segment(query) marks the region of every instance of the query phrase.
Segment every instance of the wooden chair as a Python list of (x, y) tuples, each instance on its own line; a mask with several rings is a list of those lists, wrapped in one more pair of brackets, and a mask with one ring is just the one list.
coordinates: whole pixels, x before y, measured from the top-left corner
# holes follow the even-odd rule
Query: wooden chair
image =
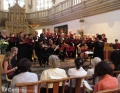
[(59, 89), (59, 83), (62, 82), (62, 93), (64, 93), (65, 85), (66, 81), (70, 80), (70, 93), (72, 93), (72, 81), (71, 83), (72, 79), (75, 79), (76, 80), (75, 93), (80, 93), (80, 87), (82, 78), (83, 79), (85, 79), (89, 76), (87, 75), (83, 77), (69, 77), (60, 79), (52, 80), (47, 80), (35, 82), (27, 83), (19, 83), (15, 85), (19, 88), (19, 92), (20, 93), (22, 93), (22, 91), (20, 91), (22, 88), (22, 87), (26, 87), (27, 91), (27, 93), (34, 93), (34, 86), (37, 85), (38, 85), (38, 88), (37, 93), (40, 93), (41, 85), (41, 84), (45, 83), (43, 84), (46, 84), (46, 93), (50, 93), (48, 91), (49, 87), (48, 89), (48, 84), (53, 83), (53, 93), (58, 93)]
[[(10, 84), (12, 80), (8, 78), (7, 74), (4, 76), (6, 76), (6, 80), (8, 83), (7, 89), (9, 88)], [(7, 93), (8, 93), (8, 90), (7, 91)]]
[[(72, 93), (72, 80), (74, 79), (76, 83), (75, 88), (75, 93), (80, 93), (81, 89), (80, 85), (81, 87), (81, 83), (82, 79), (85, 79), (89, 77), (88, 75), (84, 75), (86, 76), (78, 77), (69, 77), (70, 79), (70, 93)], [(82, 90), (85, 92), (85, 89)]]
[(40, 92), (41, 86), (41, 84), (44, 84), (42, 83), (46, 84), (46, 93), (50, 93), (48, 91), (49, 87), (48, 89), (48, 84), (53, 83), (53, 93), (58, 93), (59, 89), (59, 83), (62, 82), (62, 93), (64, 93), (65, 84), (68, 79), (69, 81), (69, 78), (63, 78), (63, 79), (49, 80), (45, 80), (36, 82), (26, 83), (20, 83), (15, 85), (19, 88), (19, 92), (20, 93), (22, 93), (22, 91), (20, 91), (22, 88), (22, 87), (26, 87), (27, 91), (27, 93), (34, 93), (34, 86), (37, 85), (38, 85), (38, 88), (37, 93), (42, 93)]
[[(4, 73), (3, 69), (2, 64), (4, 57), (4, 55), (0, 55), (0, 88), (2, 87), (2, 74)], [(0, 89), (0, 92), (1, 93), (2, 93), (2, 89)]]
[(114, 89), (105, 90), (101, 91), (95, 93), (120, 93), (120, 88), (117, 88), (115, 89)]

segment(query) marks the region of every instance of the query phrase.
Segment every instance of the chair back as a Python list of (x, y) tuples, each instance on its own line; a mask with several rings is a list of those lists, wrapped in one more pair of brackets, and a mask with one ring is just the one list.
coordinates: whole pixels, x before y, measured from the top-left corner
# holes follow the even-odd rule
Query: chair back
[(66, 81), (70, 80), (70, 93), (72, 93), (72, 79), (75, 79), (76, 80), (75, 93), (80, 93), (81, 89), (80, 91), (81, 80), (84, 79), (85, 79), (89, 76), (88, 75), (81, 77), (69, 77), (60, 79), (48, 80), (44, 80), (36, 82), (24, 83), (19, 83), (15, 85), (19, 88), (19, 93), (22, 93), (21, 89), (22, 91), (22, 87), (26, 87), (27, 91), (27, 93), (34, 93), (34, 89), (35, 85), (38, 85), (38, 88), (37, 93), (42, 93), (40, 92), (41, 86), (41, 84), (46, 84), (46, 93), (49, 93), (48, 88), (49, 90), (48, 85), (48, 84), (53, 83), (53, 93), (59, 93), (59, 83), (62, 82), (62, 93), (64, 93), (65, 87), (65, 85)]
[[(76, 83), (75, 88), (75, 93), (80, 93), (82, 91), (80, 86), (81, 86), (82, 79), (85, 79), (89, 77), (88, 75), (84, 75), (86, 76), (78, 77), (70, 77), (70, 93), (74, 92), (72, 90), (72, 80), (74, 79)], [(84, 90), (84, 89), (83, 88), (83, 90)]]
[(13, 81), (7, 77), (9, 76), (6, 74), (5, 77), (6, 75), (6, 80), (9, 82)]
[(114, 89), (105, 90), (101, 91), (95, 93), (120, 93), (120, 88), (117, 88), (115, 89)]
[(40, 92), (41, 88), (41, 84), (46, 84), (46, 93), (49, 93), (48, 88), (49, 90), (48, 85), (51, 83), (53, 83), (53, 93), (59, 93), (59, 83), (62, 82), (62, 93), (64, 93), (65, 85), (66, 81), (70, 79), (68, 78), (62, 78), (62, 79), (48, 80), (44, 80), (36, 82), (26, 83), (19, 83), (15, 85), (19, 88), (19, 93), (22, 93), (21, 89), (22, 91), (22, 87), (26, 87), (27, 91), (27, 93), (34, 93), (34, 89), (35, 85), (38, 85), (38, 88), (37, 93), (42, 93)]

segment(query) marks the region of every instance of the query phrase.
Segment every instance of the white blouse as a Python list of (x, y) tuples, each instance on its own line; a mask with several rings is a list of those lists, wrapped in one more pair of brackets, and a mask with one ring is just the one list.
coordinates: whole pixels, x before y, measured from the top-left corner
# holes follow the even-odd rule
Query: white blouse
[[(56, 68), (49, 68), (51, 69), (44, 70), (41, 75), (40, 80), (46, 80), (55, 79), (59, 79), (67, 77), (67, 75), (64, 69)], [(48, 87), (48, 88), (52, 88), (53, 86), (53, 84), (49, 84)], [(62, 83), (60, 83), (59, 86), (62, 86)], [(41, 85), (44, 87), (45, 87), (45, 85)]]

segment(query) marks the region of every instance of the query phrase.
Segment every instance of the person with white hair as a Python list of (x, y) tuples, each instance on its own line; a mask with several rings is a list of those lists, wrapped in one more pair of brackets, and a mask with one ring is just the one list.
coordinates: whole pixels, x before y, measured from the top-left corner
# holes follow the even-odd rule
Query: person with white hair
[(87, 72), (88, 75), (91, 76), (94, 74), (94, 69), (96, 65), (100, 62), (101, 62), (101, 59), (99, 57), (95, 57), (92, 61), (91, 63), (91, 67), (90, 65), (91, 69), (88, 69)]
[(4, 40), (8, 41), (8, 37), (6, 35), (6, 30), (2, 30), (1, 32), (0, 39), (4, 39)]
[[(41, 74), (40, 80), (46, 80), (55, 79), (59, 79), (67, 77), (67, 75), (64, 69), (57, 68), (60, 66), (60, 59), (57, 57), (59, 56), (53, 55), (52, 54), (49, 58), (49, 64), (50, 68), (43, 71)], [(53, 92), (52, 87), (53, 89), (53, 84), (49, 84), (48, 86), (49, 90), (49, 93), (53, 93), (52, 90)], [(46, 93), (46, 87), (43, 83), (42, 87), (44, 88), (41, 89), (41, 93)], [(59, 85), (59, 86), (62, 86), (61, 82)], [(59, 87), (61, 88), (63, 87)], [(59, 90), (60, 92), (60, 89)]]
[[(88, 79), (88, 83), (91, 84), (93, 84), (93, 79), (92, 81), (91, 76), (93, 78), (94, 73), (94, 69), (97, 64), (102, 61), (99, 57), (95, 57), (92, 61), (90, 67), (92, 68), (87, 70), (87, 74), (89, 75)], [(97, 79), (94, 81), (97, 82), (99, 80)]]

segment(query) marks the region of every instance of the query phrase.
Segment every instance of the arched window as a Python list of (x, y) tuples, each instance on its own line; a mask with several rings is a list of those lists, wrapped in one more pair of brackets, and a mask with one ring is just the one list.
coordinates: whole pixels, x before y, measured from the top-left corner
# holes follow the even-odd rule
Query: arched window
[[(11, 8), (14, 4), (15, 6), (16, 0), (3, 0), (4, 10), (8, 10), (10, 4), (10, 6)], [(18, 0), (18, 3), (22, 8), (25, 4), (25, 0)]]
[(39, 11), (37, 10), (42, 10), (51, 8), (53, 4), (52, 1), (53, 0), (36, 0), (36, 10)]

